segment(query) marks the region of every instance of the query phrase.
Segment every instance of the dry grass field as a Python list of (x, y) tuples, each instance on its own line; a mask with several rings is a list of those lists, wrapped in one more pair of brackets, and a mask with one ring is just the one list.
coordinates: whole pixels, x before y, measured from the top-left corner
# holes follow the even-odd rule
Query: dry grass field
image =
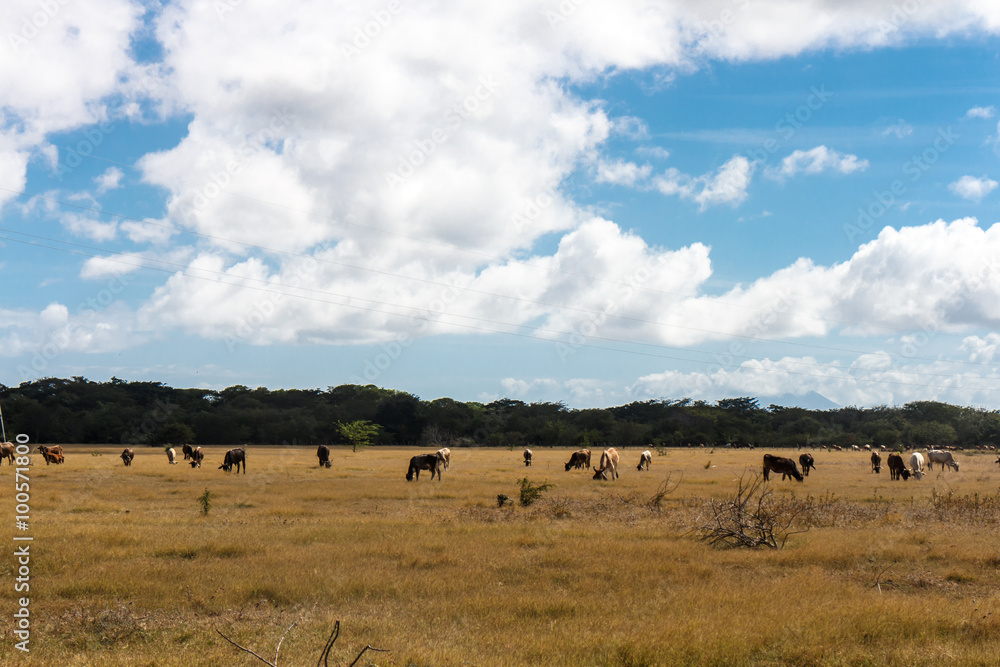
[[(314, 665), (336, 619), (343, 630), (330, 655), (330, 664), (347, 665), (369, 644), (390, 652), (366, 652), (358, 664), (395, 665), (997, 665), (1000, 654), (1000, 473), (994, 456), (957, 454), (961, 473), (933, 471), (921, 481), (891, 482), (887, 470), (872, 475), (866, 452), (814, 452), (818, 468), (803, 483), (770, 481), (777, 505), (800, 512), (785, 549), (717, 549), (696, 539), (696, 528), (707, 520), (710, 499), (730, 496), (746, 469), (759, 470), (763, 450), (672, 449), (654, 457), (650, 472), (636, 472), (639, 451), (623, 451), (620, 480), (596, 483), (588, 472), (563, 470), (569, 449), (536, 449), (534, 466), (524, 468), (519, 450), (457, 448), (442, 482), (403, 480), (411, 450), (372, 448), (356, 452), (333, 450), (334, 468), (320, 469), (312, 449), (250, 447), (246, 476), (218, 471), (225, 448), (208, 448), (204, 468), (168, 464), (161, 449), (138, 448), (132, 468), (123, 467), (116, 448), (66, 447), (66, 464), (47, 467), (37, 454), (31, 472), (31, 653), (14, 650), (14, 473), (7, 465), (0, 470), (0, 507), (4, 528), (0, 663), (7, 665), (262, 665), (224, 640), (217, 630), (273, 661), (275, 647), (289, 625), (277, 661), (282, 666)], [(554, 485), (531, 507), (519, 506), (517, 479)], [(676, 487), (657, 507), (649, 503), (668, 475)], [(516, 503), (499, 509), (497, 494), (509, 495)], [(211, 505), (206, 515), (198, 499), (208, 489)]]

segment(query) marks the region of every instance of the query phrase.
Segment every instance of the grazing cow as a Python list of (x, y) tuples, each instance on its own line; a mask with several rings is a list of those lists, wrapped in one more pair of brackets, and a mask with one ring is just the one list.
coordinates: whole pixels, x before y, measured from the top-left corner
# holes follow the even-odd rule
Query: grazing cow
[(333, 466), (330, 460), (330, 450), (328, 446), (320, 444), (317, 449), (317, 454), (319, 462), (319, 466), (329, 468)]
[(190, 464), (192, 468), (200, 468), (202, 461), (204, 457), (204, 452), (200, 446), (195, 448), (191, 451), (190, 458)]
[(851, 450), (854, 451), (860, 451), (860, 448), (856, 445), (851, 445)]
[(176, 452), (174, 448), (171, 447), (166, 449), (166, 453), (168, 460), (169, 464), (177, 464), (176, 457)]
[(40, 452), (47, 464), (54, 463), (58, 464), (63, 462), (63, 451), (60, 445), (50, 446), (40, 445), (35, 449)]
[(872, 471), (877, 474), (880, 473), (881, 465), (881, 457), (878, 451), (873, 451), (871, 455), (871, 461)]
[(909, 478), (910, 474), (909, 470), (905, 466), (902, 457), (897, 453), (893, 453), (888, 456), (887, 463), (890, 473), (891, 480), (901, 479), (905, 481)]
[(568, 471), (572, 468), (576, 469), (583, 468), (590, 469), (591, 450), (587, 449), (581, 449), (574, 452), (571, 456), (570, 461), (565, 464), (565, 470)]
[(430, 470), (432, 481), (436, 473), (439, 481), (441, 480), (441, 470), (443, 466), (443, 458), (437, 453), (414, 455), (410, 460), (408, 470), (406, 477), (407, 481), (419, 480), (419, 476), (420, 470)]
[(524, 461), (526, 467), (531, 466), (532, 462), (532, 457), (533, 455), (531, 449), (525, 449), (523, 453)]
[(450, 467), (450, 448), (442, 448), (437, 451), (437, 455), (441, 457), (444, 466), (444, 470), (448, 471)]
[(189, 444), (185, 444), (181, 446), (184, 460), (189, 460), (194, 452), (193, 448)]
[(227, 473), (231, 472), (235, 465), (237, 474), (239, 474), (241, 464), (244, 475), (246, 471), (245, 452), (242, 448), (235, 448), (227, 451), (225, 455), (223, 464), (218, 468), (223, 470)]
[(9, 464), (13, 466), (15, 457), (15, 445), (9, 442), (0, 443), (0, 466), (4, 458), (9, 459)]
[(871, 445), (869, 444), (865, 444), (862, 448), (866, 451), (870, 451), (871, 449)]
[(807, 453), (804, 453), (799, 456), (799, 462), (802, 468), (802, 472), (805, 476), (809, 476), (810, 469), (816, 468), (813, 456)]
[(606, 472), (610, 467), (611, 477), (612, 480), (619, 478), (617, 471), (619, 460), (619, 454), (615, 448), (608, 448), (602, 454), (600, 462), (600, 468), (594, 468), (594, 474), (593, 479), (607, 480)]
[(959, 469), (959, 465), (954, 459), (952, 452), (939, 450), (930, 450), (928, 453), (928, 470), (932, 470), (934, 462), (935, 463), (941, 464), (943, 470), (946, 466), (952, 468), (957, 472)]
[(132, 461), (134, 457), (134, 450), (130, 448), (125, 448), (120, 456), (123, 461), (125, 466), (131, 466)]
[(924, 472), (924, 458), (922, 454), (918, 452), (915, 452), (911, 454), (909, 461), (912, 476), (918, 480), (922, 479)]
[(995, 462), (998, 465), (1000, 465), (1000, 456), (998, 456)]
[(646, 450), (641, 453), (639, 462), (636, 470), (642, 471), (644, 467), (648, 472), (651, 462), (651, 452), (648, 450)]
[(802, 475), (799, 471), (794, 460), (789, 458), (775, 456), (768, 454), (763, 454), (763, 476), (765, 481), (769, 481), (769, 472), (781, 473), (784, 480), (786, 476), (791, 476), (801, 483), (804, 479)]

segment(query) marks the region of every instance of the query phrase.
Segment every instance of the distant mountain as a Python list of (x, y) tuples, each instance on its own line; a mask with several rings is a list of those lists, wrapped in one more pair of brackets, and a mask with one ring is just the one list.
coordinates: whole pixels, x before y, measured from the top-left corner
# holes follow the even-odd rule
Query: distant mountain
[(778, 405), (786, 407), (798, 407), (811, 410), (826, 410), (837, 409), (841, 407), (815, 391), (811, 391), (804, 395), (784, 394), (772, 396), (761, 396), (757, 397), (759, 407), (765, 408), (771, 405)]

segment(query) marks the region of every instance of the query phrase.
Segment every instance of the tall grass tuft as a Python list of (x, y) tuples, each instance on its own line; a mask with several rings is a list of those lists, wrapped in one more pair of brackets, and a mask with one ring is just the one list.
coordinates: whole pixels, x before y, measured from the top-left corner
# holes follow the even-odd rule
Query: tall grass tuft
[(211, 492), (206, 488), (204, 492), (198, 499), (199, 503), (201, 507), (202, 514), (207, 516), (212, 507), (211, 496)]

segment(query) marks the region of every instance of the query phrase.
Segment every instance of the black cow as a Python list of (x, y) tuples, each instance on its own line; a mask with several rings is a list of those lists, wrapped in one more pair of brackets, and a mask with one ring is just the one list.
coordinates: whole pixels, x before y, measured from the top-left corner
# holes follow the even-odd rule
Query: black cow
[(799, 456), (799, 462), (802, 468), (802, 472), (805, 476), (809, 476), (809, 471), (816, 467), (813, 456), (808, 453), (804, 453)]
[(530, 449), (525, 449), (523, 453), (525, 466), (531, 466), (533, 453)]
[(319, 466), (329, 468), (333, 465), (330, 460), (330, 448), (326, 445), (319, 445), (317, 449), (317, 454), (319, 461)]
[(877, 474), (880, 473), (881, 465), (881, 457), (879, 453), (874, 450), (871, 455), (871, 461), (872, 471)]
[(182, 451), (184, 460), (189, 460), (191, 457), (194, 450), (189, 444), (182, 444)]
[(125, 466), (131, 466), (132, 461), (134, 457), (134, 450), (130, 448), (125, 448), (120, 456), (123, 461)]
[(897, 452), (889, 455), (887, 462), (888, 467), (890, 471), (890, 476), (892, 480), (902, 479), (904, 481), (909, 480), (910, 472), (905, 466), (903, 459)]
[(444, 464), (443, 458), (437, 453), (432, 453), (413, 456), (410, 460), (406, 480), (413, 481), (415, 477), (418, 481), (420, 470), (430, 470), (432, 481), (436, 473), (439, 481), (441, 480), (441, 470)]
[(190, 454), (190, 464), (192, 468), (200, 468), (202, 461), (204, 457), (204, 452), (200, 446), (193, 449)]
[(804, 478), (798, 469), (794, 460), (789, 458), (775, 456), (768, 454), (763, 454), (763, 476), (765, 481), (769, 480), (769, 472), (773, 472), (782, 474), (784, 480), (786, 476), (790, 476), (796, 479), (796, 481), (802, 482)]
[(230, 473), (235, 465), (237, 474), (240, 472), (240, 466), (242, 465), (243, 475), (246, 471), (245, 452), (242, 448), (235, 448), (227, 451), (224, 458), (224, 463), (218, 468)]

